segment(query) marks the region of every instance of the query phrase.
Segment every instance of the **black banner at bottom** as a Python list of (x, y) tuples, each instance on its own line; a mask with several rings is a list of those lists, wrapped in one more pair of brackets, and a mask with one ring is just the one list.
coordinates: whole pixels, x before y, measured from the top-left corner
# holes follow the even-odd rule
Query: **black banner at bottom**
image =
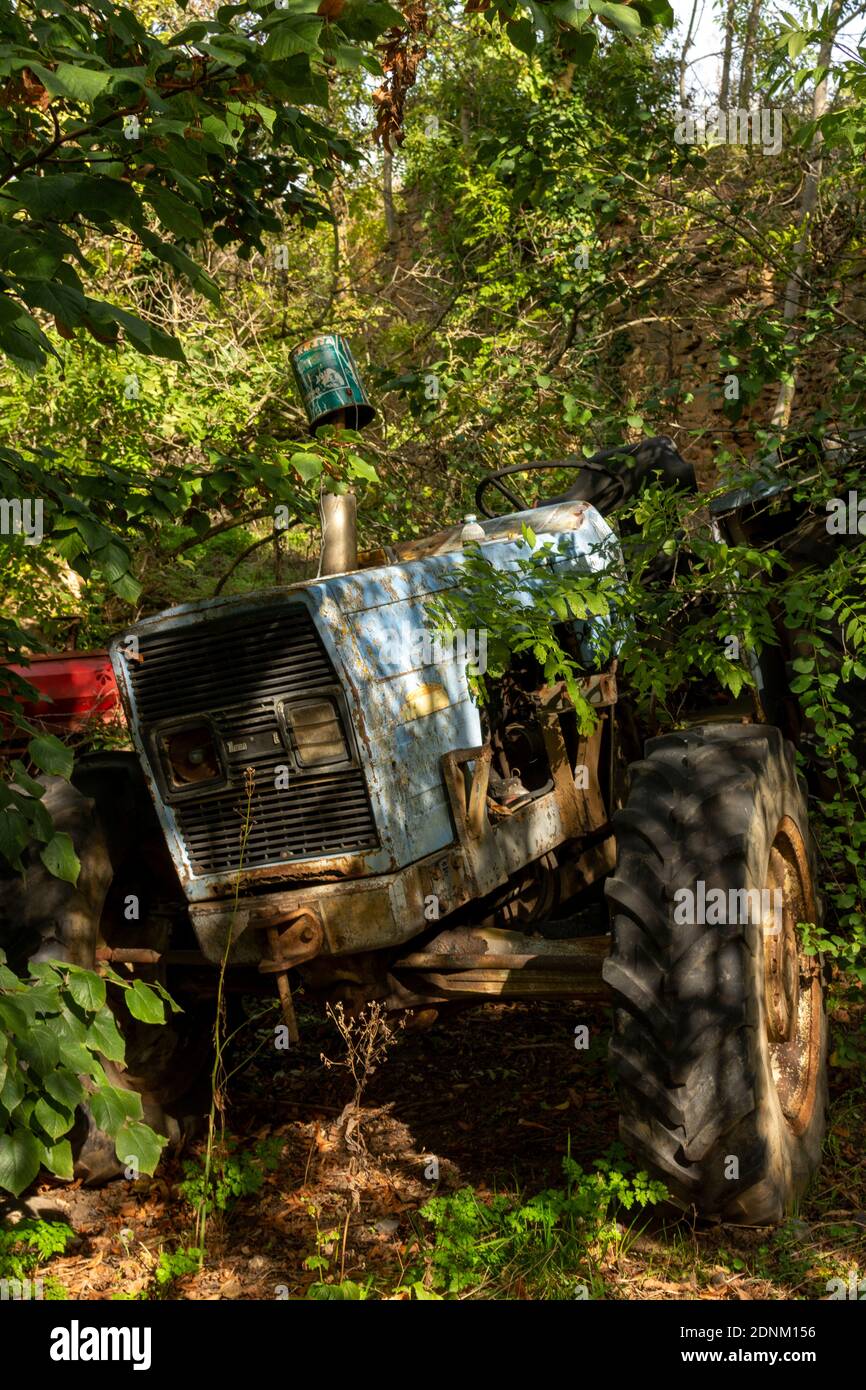
[[(245, 1366), (258, 1376), (283, 1364), (288, 1372), (321, 1356), (334, 1372), (334, 1351), (353, 1360), (347, 1344), (321, 1341), (321, 1333), (351, 1328), (361, 1361), (387, 1354), (391, 1369), (399, 1367), (399, 1335), (410, 1331), (414, 1350), (407, 1348), (406, 1369), (417, 1368), (418, 1336), (434, 1337), (446, 1327), (441, 1317), (458, 1316), (462, 1335), (459, 1352), (462, 1370), (468, 1360), (491, 1369), (503, 1356), (514, 1357), (520, 1336), (537, 1331), (558, 1339), (552, 1345), (532, 1338), (519, 1354), (544, 1364), (555, 1346), (566, 1356), (598, 1358), (600, 1371), (606, 1363), (619, 1382), (624, 1374), (653, 1380), (677, 1367), (699, 1374), (712, 1367), (759, 1366), (773, 1374), (803, 1367), (825, 1374), (856, 1362), (863, 1339), (866, 1310), (854, 1305), (866, 1300), (856, 1288), (856, 1296), (816, 1302), (742, 1301), (578, 1301), (538, 1304), (534, 1310), (520, 1302), (508, 1305), (507, 1322), (499, 1324), (503, 1304), (481, 1300), (459, 1299), (459, 1311), (396, 1309), (381, 1323), (372, 1303), (354, 1314), (297, 1299), (269, 1302), (212, 1301), (158, 1302), (72, 1302), (4, 1301), (0, 1305), (5, 1384), (11, 1387), (26, 1374), (32, 1384), (63, 1384), (79, 1375), (99, 1376), (100, 1367), (144, 1377), (236, 1373)], [(433, 1339), (424, 1360), (433, 1368), (437, 1343)], [(20, 1355), (18, 1377), (8, 1357), (15, 1347)], [(473, 1354), (472, 1333), (483, 1333)], [(389, 1340), (377, 1349), (376, 1334)]]

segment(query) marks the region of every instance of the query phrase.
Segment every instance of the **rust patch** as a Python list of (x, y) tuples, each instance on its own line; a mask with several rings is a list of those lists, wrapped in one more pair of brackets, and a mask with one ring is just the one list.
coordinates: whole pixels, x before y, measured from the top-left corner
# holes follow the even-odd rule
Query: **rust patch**
[(255, 926), (263, 926), (266, 931), (272, 955), (261, 960), (257, 969), (263, 973), (278, 973), (313, 958), (321, 951), (324, 937), (322, 924), (318, 914), (310, 908), (304, 907), (292, 914), (279, 925), (256, 921)]
[(376, 849), (360, 855), (331, 856), (326, 861), (318, 860), (271, 866), (265, 866), (223, 879), (216, 880), (212, 887), (214, 896), (224, 896), (235, 891), (239, 883), (242, 890), (248, 890), (262, 883), (284, 884), (288, 890), (295, 884), (333, 883), (341, 880), (369, 876), (369, 858), (380, 855), (380, 850)]

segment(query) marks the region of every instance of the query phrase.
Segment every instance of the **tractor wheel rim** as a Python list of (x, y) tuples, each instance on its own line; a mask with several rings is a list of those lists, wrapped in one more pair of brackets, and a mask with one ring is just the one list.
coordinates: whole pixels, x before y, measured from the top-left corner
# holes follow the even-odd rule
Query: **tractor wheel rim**
[(764, 1017), (773, 1079), (785, 1119), (795, 1135), (807, 1128), (814, 1109), (819, 1072), (822, 1030), (822, 1001), (819, 957), (805, 955), (798, 938), (797, 923), (815, 921), (815, 897), (805, 844), (795, 823), (786, 816), (779, 825), (770, 852), (766, 883), (769, 893), (770, 912), (763, 922), (764, 958)]

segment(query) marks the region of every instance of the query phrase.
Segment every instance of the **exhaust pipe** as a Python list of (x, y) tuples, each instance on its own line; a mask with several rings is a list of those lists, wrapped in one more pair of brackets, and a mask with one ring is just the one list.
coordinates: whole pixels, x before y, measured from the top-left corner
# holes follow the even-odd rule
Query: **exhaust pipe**
[[(376, 412), (367, 399), (348, 341), (341, 334), (322, 334), (296, 347), (290, 354), (290, 361), (312, 434), (325, 424), (339, 431), (344, 428), (361, 429), (375, 418)], [(351, 492), (343, 494), (326, 493), (321, 497), (320, 510), (322, 537), (319, 576), (347, 573), (358, 569), (356, 499)]]
[(321, 499), (322, 544), (319, 571), (319, 576), (336, 575), (358, 569), (357, 542), (356, 497), (352, 492), (342, 494), (324, 493)]

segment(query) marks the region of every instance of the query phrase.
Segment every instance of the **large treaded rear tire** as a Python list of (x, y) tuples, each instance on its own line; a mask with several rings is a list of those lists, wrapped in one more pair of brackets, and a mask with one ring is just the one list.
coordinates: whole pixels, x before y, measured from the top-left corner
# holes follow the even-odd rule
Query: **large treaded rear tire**
[[(610, 1053), (621, 1096), (621, 1135), (642, 1166), (665, 1182), (676, 1204), (706, 1218), (756, 1226), (781, 1221), (807, 1187), (820, 1162), (826, 1110), (826, 1030), (820, 962), (798, 949), (796, 921), (816, 921), (812, 845), (792, 748), (772, 726), (707, 726), (649, 741), (644, 760), (632, 766), (628, 804), (616, 815), (617, 866), (606, 887), (612, 914), (613, 947), (603, 973), (615, 996), (616, 1022)], [(684, 888), (699, 898), (698, 880), (709, 890), (780, 889), (783, 916), (761, 919), (737, 905), (721, 924), (677, 920), (703, 914), (684, 909)]]

